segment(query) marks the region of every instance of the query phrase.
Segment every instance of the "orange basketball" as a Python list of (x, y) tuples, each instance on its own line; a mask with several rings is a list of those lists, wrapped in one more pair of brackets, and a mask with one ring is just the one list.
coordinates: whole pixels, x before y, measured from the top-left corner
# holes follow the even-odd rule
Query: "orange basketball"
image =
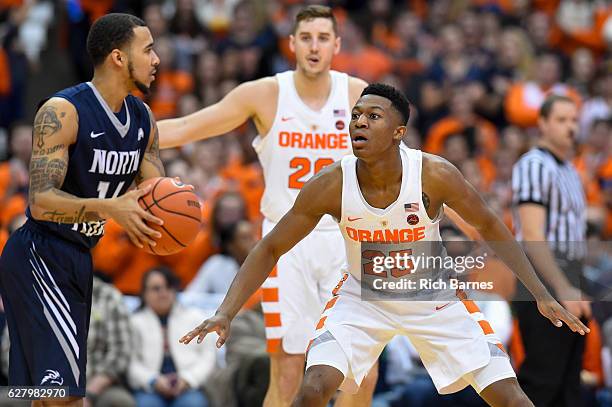
[(151, 183), (152, 187), (148, 194), (139, 198), (139, 203), (141, 207), (155, 216), (163, 220), (163, 226), (146, 222), (149, 227), (161, 233), (162, 237), (156, 240), (157, 246), (145, 245), (145, 250), (155, 255), (168, 255), (173, 254), (185, 248), (194, 240), (200, 229), (201, 219), (201, 207), (198, 197), (193, 191), (193, 187), (171, 178), (165, 177), (150, 178), (142, 183), (137, 188), (142, 189)]

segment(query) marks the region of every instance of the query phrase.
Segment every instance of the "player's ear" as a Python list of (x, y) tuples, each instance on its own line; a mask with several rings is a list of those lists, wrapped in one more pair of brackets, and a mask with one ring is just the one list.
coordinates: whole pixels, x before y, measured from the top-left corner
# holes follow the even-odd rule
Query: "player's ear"
[(127, 60), (125, 55), (118, 49), (113, 49), (109, 55), (110, 58), (113, 64), (117, 66), (122, 66), (127, 63)]
[(407, 127), (405, 126), (399, 126), (394, 130), (393, 139), (396, 140), (402, 140), (405, 135), (407, 131)]
[(334, 41), (335, 43), (334, 51), (334, 55), (336, 55), (340, 52), (341, 48), (341, 37), (337, 36), (336, 37)]
[(296, 39), (294, 35), (292, 33), (289, 37), (289, 47), (291, 51), (291, 52), (295, 54), (295, 43)]

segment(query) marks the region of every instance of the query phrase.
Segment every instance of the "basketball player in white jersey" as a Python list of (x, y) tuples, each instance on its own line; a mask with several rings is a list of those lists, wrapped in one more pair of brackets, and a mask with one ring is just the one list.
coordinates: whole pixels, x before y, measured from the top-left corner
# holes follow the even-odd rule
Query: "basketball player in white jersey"
[[(337, 34), (337, 24), (330, 8), (322, 6), (309, 6), (297, 13), (294, 31), (290, 38), (290, 46), (297, 59), (296, 70), (244, 83), (234, 89), (218, 103), (182, 118), (158, 122), (161, 148), (173, 147), (227, 133), (252, 118), (260, 134), (253, 143), (264, 170), (265, 190), (261, 204), (261, 210), (264, 216), (263, 233), (267, 234), (291, 207), (304, 183), (317, 172), (352, 151), (348, 129), (350, 110), (367, 84), (362, 80), (330, 70), (332, 57), (340, 51), (340, 39)], [(268, 407), (286, 407), (295, 396), (303, 376), (306, 349), (326, 300), (338, 280), (345, 255), (341, 236), (330, 216), (324, 216), (309, 237), (280, 260), (274, 273), (263, 286), (263, 303), (269, 352), (271, 357), (271, 380), (264, 405)], [(368, 405), (376, 379), (373, 373), (369, 394), (360, 404), (349, 400), (351, 406)]]
[(496, 252), (532, 293), (542, 314), (558, 327), (565, 322), (571, 330), (584, 335), (589, 329), (556, 302), (539, 280), (521, 249), (510, 232), (453, 165), (437, 156), (399, 147), (409, 114), (408, 100), (391, 86), (376, 84), (367, 87), (352, 110), (350, 130), (354, 155), (349, 155), (312, 178), (302, 189), (294, 205), (275, 227), (252, 251), (238, 273), (217, 313), (182, 338), (181, 342), (188, 343), (197, 336), (199, 343), (207, 333), (215, 331), (220, 335), (216, 345), (221, 347), (229, 334), (231, 320), (249, 297), (263, 282), (281, 256), (307, 236), (324, 215), (331, 215), (338, 223), (344, 238), (348, 261), (346, 273), (327, 304), (308, 352), (306, 375), (294, 406), (325, 406), (339, 387), (354, 392), (386, 344), (397, 334), (407, 335), (418, 351), (439, 392), (452, 393), (470, 385), (492, 406), (534, 406), (520, 388), (503, 347), (475, 304), (453, 290), (443, 301), (407, 301), (389, 300), (365, 301), (361, 299), (366, 260), (373, 257), (363, 251), (376, 243), (383, 250), (410, 250), (419, 242), (440, 242), (438, 222), (443, 205), (448, 205), (467, 221), (495, 248), (504, 247)]

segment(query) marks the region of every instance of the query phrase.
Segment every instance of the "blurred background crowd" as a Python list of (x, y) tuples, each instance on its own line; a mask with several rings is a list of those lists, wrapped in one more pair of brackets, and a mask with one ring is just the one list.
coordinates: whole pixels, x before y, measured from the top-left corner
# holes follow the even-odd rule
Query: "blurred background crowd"
[[(371, 82), (386, 82), (404, 90), (413, 105), (406, 145), (444, 156), (459, 168), (511, 228), (512, 164), (538, 140), (537, 111), (545, 96), (552, 92), (570, 96), (581, 107), (574, 162), (581, 176), (588, 201), (588, 237), (593, 243), (604, 242), (612, 237), (612, 4), (602, 0), (350, 0), (306, 2), (283, 0), (0, 0), (0, 251), (9, 234), (23, 222), (28, 190), (28, 165), (31, 148), (31, 124), (38, 101), (60, 89), (91, 79), (92, 69), (84, 45), (91, 22), (109, 12), (128, 12), (143, 18), (151, 30), (161, 62), (150, 95), (144, 97), (158, 120), (186, 115), (214, 103), (241, 82), (292, 69), (294, 61), (287, 43), (295, 15), (303, 4), (325, 3), (335, 8), (343, 47), (331, 67)], [(106, 235), (93, 252), (96, 272), (124, 295), (137, 295), (158, 302), (165, 292), (205, 293), (224, 294), (240, 264), (258, 239), (260, 226), (259, 202), (264, 188), (261, 170), (251, 143), (257, 132), (250, 123), (228, 135), (161, 152), (167, 174), (194, 185), (203, 203), (204, 224), (194, 244), (178, 254), (161, 258), (135, 248), (120, 228), (111, 221), (106, 224)], [(585, 357), (585, 400), (594, 405), (612, 401), (603, 388), (612, 385), (612, 362), (605, 345), (612, 337), (601, 328), (591, 335), (590, 358)], [(390, 404), (413, 393), (392, 391), (417, 382), (425, 395), (432, 387), (396, 373), (419, 368), (407, 345), (398, 342), (386, 354), (388, 375), (382, 375), (379, 402)], [(257, 338), (263, 337), (263, 324), (247, 313), (245, 330), (251, 359), (237, 365), (265, 369), (265, 353)], [(514, 282), (511, 273), (493, 259), (487, 267), (498, 286), (496, 295), (507, 300), (512, 297)], [(516, 344), (512, 318), (508, 309), (494, 309), (507, 345), (514, 348), (514, 363), (520, 363), (520, 344)], [(232, 382), (253, 387), (252, 400), (259, 398), (257, 386), (266, 386), (245, 372)], [(212, 369), (189, 376), (191, 389), (215, 380)], [(147, 385), (128, 366), (116, 375), (126, 377), (134, 388)], [(612, 273), (609, 259), (589, 264), (593, 274)], [(162, 281), (152, 295), (144, 283), (152, 268)], [(602, 306), (594, 322), (603, 327), (611, 312)], [(445, 225), (442, 232), (448, 237), (462, 238), (455, 226)], [(238, 369), (229, 354), (223, 369)], [(244, 357), (242, 348), (233, 347), (234, 353)], [(251, 310), (258, 309), (254, 297)]]

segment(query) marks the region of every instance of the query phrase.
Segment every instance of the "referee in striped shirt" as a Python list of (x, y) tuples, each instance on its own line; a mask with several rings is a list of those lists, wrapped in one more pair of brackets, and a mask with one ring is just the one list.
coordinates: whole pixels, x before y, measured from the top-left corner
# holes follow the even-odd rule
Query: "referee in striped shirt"
[[(567, 97), (554, 95), (547, 98), (540, 109), (539, 127), (542, 134), (537, 146), (522, 156), (514, 166), (512, 179), (513, 197), (513, 210), (518, 240), (525, 242), (525, 250), (533, 265), (557, 299), (566, 309), (586, 323), (591, 314), (590, 303), (584, 300), (580, 288), (582, 260), (585, 254), (586, 209), (584, 192), (577, 171), (568, 160), (572, 155), (577, 132), (578, 110), (574, 102)], [(562, 330), (544, 322), (538, 311), (536, 303), (523, 297), (514, 302), (515, 309), (525, 350), (525, 358), (518, 373), (518, 379), (525, 392), (537, 407), (574, 407), (581, 406), (580, 376), (585, 337), (568, 330)], [(518, 295), (526, 294), (519, 283)]]

